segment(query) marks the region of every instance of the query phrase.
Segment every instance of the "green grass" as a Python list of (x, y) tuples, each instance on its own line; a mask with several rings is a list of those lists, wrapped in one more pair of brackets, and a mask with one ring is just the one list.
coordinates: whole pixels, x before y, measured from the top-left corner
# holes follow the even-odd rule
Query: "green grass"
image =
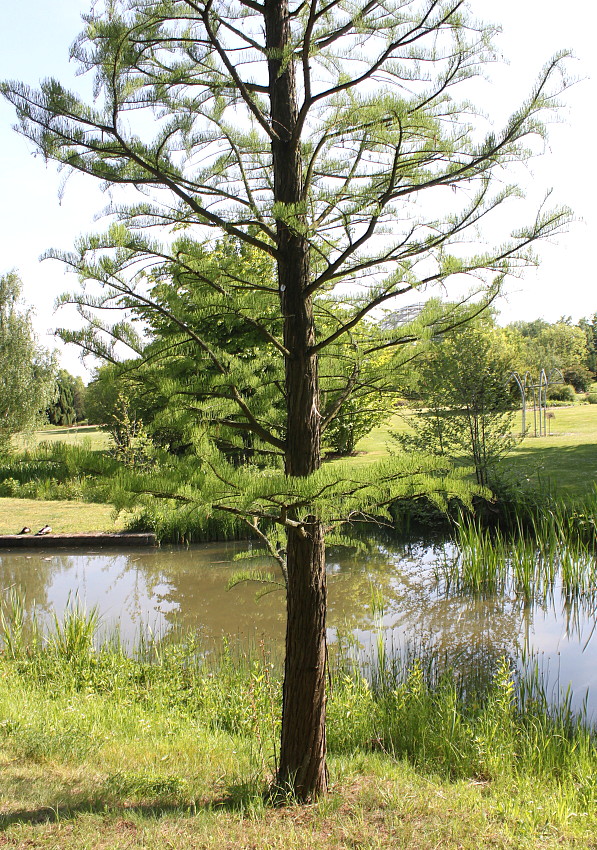
[(60, 442), (73, 446), (77, 446), (91, 450), (100, 451), (107, 449), (110, 444), (109, 434), (98, 426), (92, 425), (90, 426), (48, 427), (42, 430), (36, 431), (31, 434), (21, 435), (15, 440), (16, 446), (19, 450), (32, 449), (43, 443), (54, 444)]
[(512, 469), (527, 476), (534, 483), (540, 484), (544, 488), (549, 486), (559, 494), (572, 497), (581, 496), (590, 491), (597, 480), (597, 405), (579, 405), (553, 409), (554, 417), (551, 421), (551, 436), (537, 437), (527, 436), (520, 445), (514, 449), (508, 463)]
[(124, 513), (115, 518), (113, 506), (105, 504), (94, 504), (72, 500), (59, 501), (12, 498), (0, 498), (0, 534), (16, 534), (26, 525), (34, 531), (49, 523), (55, 533), (100, 532), (113, 532), (125, 529), (128, 517)]
[[(590, 492), (597, 478), (597, 404), (553, 408), (554, 418), (550, 420), (551, 436), (541, 437), (527, 436), (512, 452), (506, 462), (506, 467), (511, 473), (528, 478), (531, 482), (544, 488), (550, 488), (562, 496), (578, 497)], [(364, 464), (376, 461), (388, 454), (388, 446), (391, 442), (389, 432), (405, 430), (408, 426), (402, 416), (396, 415), (387, 423), (375, 428), (357, 444), (354, 463)], [(532, 425), (532, 417), (527, 417), (527, 424)], [(516, 425), (520, 429), (520, 419)]]
[(520, 703), (508, 665), (502, 661), (484, 693), (466, 697), (447, 673), (430, 682), (423, 673), (425, 659), (403, 668), (390, 665), (369, 684), (350, 663), (333, 669), (328, 707), (331, 795), (310, 806), (273, 808), (264, 795), (275, 765), (280, 699), (279, 669), (262, 646), (252, 655), (226, 645), (207, 655), (191, 634), (167, 646), (145, 641), (134, 658), (125, 655), (114, 636), (102, 645), (92, 641), (93, 617), (73, 606), (66, 619), (45, 636), (19, 628), (18, 604), (5, 606), (3, 625), (5, 650), (0, 659), (0, 842), (9, 846), (71, 849), (148, 847), (201, 848), (413, 848), (590, 848), (597, 828), (597, 753), (594, 737), (565, 710), (550, 713), (535, 692), (526, 704)]

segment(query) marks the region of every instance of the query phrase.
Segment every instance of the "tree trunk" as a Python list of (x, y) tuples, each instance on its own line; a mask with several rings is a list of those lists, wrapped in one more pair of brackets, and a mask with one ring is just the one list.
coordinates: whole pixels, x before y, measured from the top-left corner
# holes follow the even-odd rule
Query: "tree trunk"
[(315, 521), (303, 538), (294, 529), (288, 533), (288, 573), (286, 651), (280, 759), (277, 783), (281, 791), (289, 789), (297, 800), (308, 801), (327, 791), (325, 707), (326, 701), (326, 584), (324, 539), (321, 524)]
[[(314, 517), (309, 517), (301, 528), (289, 527), (287, 534), (287, 628), (280, 759), (277, 781), (280, 791), (291, 791), (295, 799), (308, 801), (327, 790), (325, 716), (326, 640), (326, 605), (325, 548), (323, 528)], [(283, 217), (277, 219), (278, 278), (281, 309), (284, 317), (284, 343), (288, 353), (285, 366), (287, 418), (285, 467), (288, 476), (307, 477), (320, 467), (320, 424), (317, 356), (312, 352), (315, 336), (312, 300), (306, 291), (309, 283), (309, 246), (299, 219), (297, 227)], [(271, 125), (277, 137), (272, 141), (275, 203), (285, 206), (293, 215), (298, 216), (302, 197), (302, 171), (300, 139), (296, 133), (297, 99), (294, 62), (289, 60), (290, 28), (287, 0), (266, 0), (264, 15), (268, 55)], [(296, 515), (292, 519), (304, 519)]]

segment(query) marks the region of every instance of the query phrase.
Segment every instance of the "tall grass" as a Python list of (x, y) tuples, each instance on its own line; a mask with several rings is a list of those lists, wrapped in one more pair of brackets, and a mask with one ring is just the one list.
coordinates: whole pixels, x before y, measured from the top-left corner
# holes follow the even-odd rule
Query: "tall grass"
[(478, 521), (464, 517), (456, 526), (453, 538), (455, 547), (446, 551), (446, 556), (436, 569), (436, 578), (445, 593), (472, 593), (478, 595), (507, 595), (543, 603), (552, 598), (555, 592), (560, 592), (565, 602), (573, 601), (592, 605), (597, 597), (597, 555), (593, 543), (570, 529), (571, 517), (564, 513), (554, 512), (535, 518), (530, 531), (521, 525), (513, 532), (484, 528)]
[[(97, 616), (73, 604), (62, 621), (57, 620), (27, 644), (22, 637), (18, 605), (6, 605), (0, 624), (0, 738), (6, 750), (17, 757), (93, 766), (108, 775), (106, 793), (189, 799), (189, 782), (177, 779), (175, 765), (165, 772), (160, 760), (172, 745), (182, 762), (210, 752), (210, 771), (223, 770), (218, 781), (260, 793), (275, 772), (281, 701), (280, 666), (261, 645), (249, 650), (225, 641), (217, 646), (203, 646), (192, 632), (165, 642), (146, 634), (132, 655), (126, 653), (117, 635), (99, 635)], [(575, 806), (596, 801), (597, 739), (585, 716), (572, 714), (569, 700), (553, 706), (537, 671), (522, 677), (505, 657), (498, 660), (493, 670), (473, 687), (428, 647), (410, 647), (401, 654), (381, 636), (367, 668), (353, 658), (338, 655), (331, 669), (328, 709), (328, 740), (330, 752), (338, 757), (377, 751), (392, 760), (407, 759), (421, 771), (446, 777), (509, 782), (532, 776), (534, 780), (559, 783)]]

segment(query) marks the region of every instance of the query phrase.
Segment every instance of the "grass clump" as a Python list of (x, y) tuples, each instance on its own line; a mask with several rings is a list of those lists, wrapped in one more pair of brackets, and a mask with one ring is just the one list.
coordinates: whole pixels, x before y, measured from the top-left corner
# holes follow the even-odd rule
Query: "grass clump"
[[(112, 832), (123, 813), (156, 844), (178, 824), (181, 833), (171, 846), (189, 846), (209, 823), (226, 846), (240, 846), (257, 822), (263, 832), (286, 839), (278, 846), (346, 846), (326, 839), (331, 829), (351, 840), (361, 834), (361, 846), (475, 847), (490, 825), (504, 841), (490, 846), (529, 846), (547, 831), (561, 841), (567, 835), (588, 835), (596, 826), (597, 751), (594, 732), (583, 717), (574, 717), (568, 704), (551, 708), (537, 678), (525, 685), (503, 658), (481, 687), (475, 687), (428, 655), (378, 653), (366, 676), (363, 667), (343, 656), (332, 667), (328, 708), (329, 747), (333, 794), (298, 819), (295, 832), (288, 833), (279, 815), (264, 804), (264, 793), (275, 770), (281, 688), (279, 667), (262, 645), (249, 652), (228, 643), (206, 646), (190, 633), (159, 641), (147, 635), (128, 653), (114, 634), (101, 637), (95, 612), (86, 612), (73, 601), (63, 621), (54, 621), (47, 631), (18, 619), (24, 607), (14, 599), (4, 607), (0, 664), (0, 763), (6, 780), (0, 796), (0, 821), (7, 830), (18, 821), (22, 834), (31, 835), (25, 811), (46, 811), (43, 820), (77, 823), (75, 833), (89, 823), (109, 831), (113, 847), (128, 846)], [(411, 817), (421, 822), (443, 844), (424, 843), (413, 834)], [(454, 824), (455, 813), (472, 805), (482, 814)], [(542, 789), (541, 800), (523, 808), (538, 784)], [(309, 842), (307, 827), (321, 831)], [(374, 844), (381, 827), (385, 844)]]

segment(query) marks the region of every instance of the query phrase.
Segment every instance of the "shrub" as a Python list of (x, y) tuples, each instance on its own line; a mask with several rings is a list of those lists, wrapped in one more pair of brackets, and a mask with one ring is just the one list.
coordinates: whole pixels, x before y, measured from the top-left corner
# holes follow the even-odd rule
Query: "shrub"
[(585, 397), (586, 401), (590, 404), (597, 404), (597, 392), (588, 392)]
[(572, 385), (576, 392), (586, 392), (590, 389), (593, 379), (593, 375), (586, 367), (578, 366), (578, 367), (566, 369), (563, 374), (566, 384)]
[(571, 403), (575, 401), (575, 395), (574, 388), (568, 384), (564, 384), (562, 385), (554, 385), (549, 387), (547, 391), (547, 398), (550, 400)]

